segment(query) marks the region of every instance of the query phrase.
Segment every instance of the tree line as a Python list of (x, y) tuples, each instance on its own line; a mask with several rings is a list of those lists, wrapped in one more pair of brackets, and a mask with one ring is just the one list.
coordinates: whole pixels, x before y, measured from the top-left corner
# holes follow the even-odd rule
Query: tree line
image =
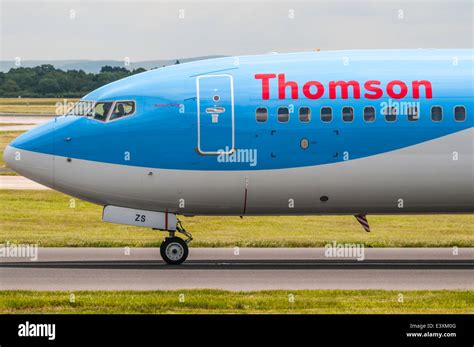
[(116, 67), (106, 66), (102, 67), (99, 73), (87, 73), (81, 70), (72, 70), (64, 71), (56, 68), (52, 65), (47, 64), (30, 68), (21, 67), (10, 69), (7, 73), (0, 72), (0, 97), (41, 97), (78, 98), (83, 96), (91, 91), (116, 80), (146, 71), (142, 68), (131, 70), (121, 67)]

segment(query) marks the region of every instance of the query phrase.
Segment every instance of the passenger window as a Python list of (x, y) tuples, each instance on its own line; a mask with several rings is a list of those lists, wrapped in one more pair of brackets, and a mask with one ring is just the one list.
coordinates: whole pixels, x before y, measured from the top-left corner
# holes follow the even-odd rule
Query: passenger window
[(94, 119), (96, 119), (100, 121), (104, 121), (107, 119), (108, 113), (109, 113), (113, 103), (111, 102), (99, 102), (95, 104), (94, 111)]
[(332, 108), (330, 107), (322, 107), (321, 110), (321, 121), (324, 122), (331, 122), (332, 120)]
[(300, 107), (299, 110), (299, 118), (300, 122), (310, 122), (311, 116), (311, 109), (308, 107)]
[(120, 118), (131, 115), (135, 112), (135, 102), (131, 101), (117, 101), (114, 108), (109, 120), (112, 120)]
[(374, 122), (375, 120), (375, 108), (371, 106), (367, 106), (369, 107), (364, 107), (364, 121), (369, 122)]
[(256, 121), (259, 122), (266, 122), (268, 118), (268, 112), (267, 108), (263, 107), (258, 107), (256, 110)]
[(431, 109), (431, 117), (432, 121), (434, 121), (438, 122), (442, 120), (442, 108), (439, 106), (433, 106)]
[(343, 107), (342, 112), (343, 121), (348, 122), (352, 122), (354, 118), (354, 109), (351, 107)]
[(396, 121), (397, 117), (397, 111), (396, 107), (392, 106), (387, 106), (383, 108), (383, 113), (387, 122), (392, 122)]
[(409, 121), (416, 121), (420, 118), (419, 117), (418, 107), (414, 106), (407, 108), (407, 117)]
[(465, 121), (466, 117), (466, 111), (464, 106), (456, 106), (454, 110), (454, 116), (456, 121)]
[(289, 120), (289, 111), (288, 107), (279, 107), (278, 110), (278, 121), (281, 122), (288, 122)]

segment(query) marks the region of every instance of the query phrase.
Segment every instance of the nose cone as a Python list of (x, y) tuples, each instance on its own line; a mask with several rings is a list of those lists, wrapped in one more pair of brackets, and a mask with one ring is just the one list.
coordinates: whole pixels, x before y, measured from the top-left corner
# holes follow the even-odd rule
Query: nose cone
[(54, 187), (54, 140), (53, 136), (54, 126), (53, 121), (35, 128), (23, 134), (11, 142), (6, 148), (3, 155), (6, 166), (12, 169), (21, 175), (39, 183), (50, 187)]
[(14, 153), (14, 149), (10, 146), (8, 145), (5, 149), (3, 154), (3, 158), (6, 166), (14, 170), (15, 162)]

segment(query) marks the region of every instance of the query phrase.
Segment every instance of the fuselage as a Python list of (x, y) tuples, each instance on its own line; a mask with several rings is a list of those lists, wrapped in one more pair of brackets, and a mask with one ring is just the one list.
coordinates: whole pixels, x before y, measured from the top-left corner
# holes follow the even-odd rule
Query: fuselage
[(94, 102), (133, 102), (133, 110), (125, 117), (110, 120), (89, 116), (65, 115), (34, 129), (16, 139), (4, 152), (7, 163), (23, 175), (62, 192), (99, 204), (192, 215), (261, 215), (413, 213), (474, 213), (474, 69), (473, 50), (380, 50), (317, 52), (221, 58), (177, 65), (149, 71), (109, 84), (85, 96), (82, 100)]

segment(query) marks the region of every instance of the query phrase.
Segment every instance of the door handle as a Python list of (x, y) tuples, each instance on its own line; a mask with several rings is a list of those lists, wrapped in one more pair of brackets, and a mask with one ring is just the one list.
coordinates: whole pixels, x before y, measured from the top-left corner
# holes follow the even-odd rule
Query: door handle
[(210, 108), (206, 108), (206, 113), (223, 113), (225, 112), (225, 108), (223, 107), (208, 107)]

